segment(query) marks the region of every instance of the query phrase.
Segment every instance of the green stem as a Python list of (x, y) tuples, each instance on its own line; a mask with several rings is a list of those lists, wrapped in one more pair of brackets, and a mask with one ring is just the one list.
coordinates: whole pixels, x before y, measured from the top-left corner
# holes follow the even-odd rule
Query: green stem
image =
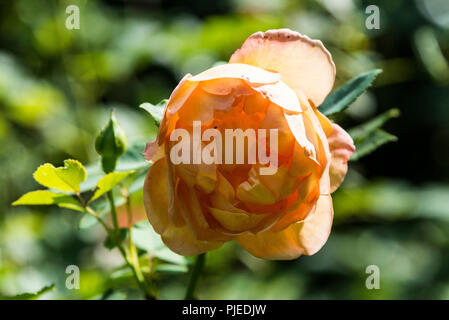
[(205, 263), (206, 254), (204, 253), (202, 254), (201, 254), (196, 257), (192, 272), (189, 281), (184, 300), (191, 300), (195, 299), (195, 291), (200, 275)]
[[(115, 236), (118, 229), (113, 230), (109, 228), (105, 222), (98, 215), (91, 207), (85, 205), (84, 207), (87, 213), (93, 216), (103, 227), (107, 233), (110, 238), (114, 241), (116, 246), (120, 252), (129, 268), (130, 268), (137, 283), (140, 289), (144, 292), (145, 296), (149, 299), (154, 299), (155, 297), (148, 286), (142, 273), (140, 269), (135, 266), (128, 255), (125, 249), (120, 242)], [(111, 214), (113, 210), (116, 214), (116, 210), (115, 205), (111, 207)]]
[[(133, 242), (132, 237), (132, 212), (131, 203), (130, 199), (129, 194), (126, 193), (125, 198), (126, 196), (126, 204), (128, 216), (128, 226), (129, 248), (129, 258), (132, 265), (134, 266), (135, 270), (136, 277), (140, 282), (144, 283), (146, 288), (148, 288), (149, 284), (144, 276), (142, 272), (136, 247)], [(146, 294), (150, 297), (152, 296), (147, 289)]]
[(107, 197), (109, 201), (111, 213), (112, 220), (114, 228), (114, 229), (118, 234), (119, 227), (117, 217), (117, 213), (114, 200), (113, 192), (111, 191), (110, 190), (107, 194)]

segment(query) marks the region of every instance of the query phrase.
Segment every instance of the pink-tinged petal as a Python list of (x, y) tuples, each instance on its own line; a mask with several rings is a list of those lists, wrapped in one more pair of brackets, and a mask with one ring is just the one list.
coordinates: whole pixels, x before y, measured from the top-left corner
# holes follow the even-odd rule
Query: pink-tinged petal
[(330, 192), (333, 192), (340, 186), (344, 179), (348, 169), (347, 163), (355, 150), (355, 146), (351, 137), (346, 131), (336, 124), (332, 124), (333, 128), (332, 134), (328, 137), (329, 146), (331, 154), (331, 162), (329, 170), (330, 178)]
[(151, 161), (153, 157), (156, 153), (159, 146), (157, 139), (153, 141), (146, 143), (146, 145), (145, 149), (142, 153), (147, 161)]
[(333, 218), (333, 212), (332, 199), (330, 195), (321, 195), (317, 200), (315, 212), (308, 216), (304, 221), (298, 222), (291, 226), (297, 231), (300, 246), (304, 249), (304, 255), (313, 255), (324, 246), (330, 234)]
[(165, 156), (164, 146), (159, 146), (158, 140), (156, 137), (156, 140), (146, 143), (146, 145), (145, 149), (142, 153), (147, 161), (151, 162), (155, 162), (161, 158)]
[(250, 36), (244, 43), (232, 56), (229, 63), (242, 63), (259, 67), (264, 69), (281, 73), (282, 80), (295, 91), (303, 91), (309, 99), (313, 101), (315, 105), (320, 105), (331, 90), (333, 86), (335, 77), (335, 67), (331, 55), (326, 49), (321, 42), (287, 29), (281, 29), (277, 30), (270, 30), (264, 33), (258, 32)]
[(210, 241), (201, 241), (196, 239), (190, 230), (186, 225), (179, 227), (172, 224), (168, 216), (167, 180), (166, 163), (165, 159), (160, 159), (153, 164), (149, 171), (144, 184), (144, 204), (148, 218), (154, 229), (161, 237), (164, 243), (173, 251), (182, 255), (195, 255), (216, 249), (222, 245), (222, 242)]
[(278, 82), (280, 79), (280, 74), (275, 72), (271, 72), (257, 67), (252, 65), (237, 63), (232, 64), (225, 64), (214, 67), (207, 70), (197, 75), (187, 79), (190, 82), (196, 82), (207, 81), (215, 79), (224, 78), (229, 78), (242, 79), (252, 84), (269, 84)]

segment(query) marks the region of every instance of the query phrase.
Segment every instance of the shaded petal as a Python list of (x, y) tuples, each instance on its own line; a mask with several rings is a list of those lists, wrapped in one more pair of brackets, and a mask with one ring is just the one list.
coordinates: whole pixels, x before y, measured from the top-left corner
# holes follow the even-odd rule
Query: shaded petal
[(310, 137), (314, 138), (314, 132), (310, 130), (307, 130), (306, 125), (307, 127), (308, 123), (302, 113), (294, 114), (289, 114), (284, 112), (285, 119), (286, 119), (290, 129), (299, 145), (304, 151), (307, 157), (319, 163), (317, 159), (317, 151), (314, 144), (310, 141)]
[(167, 187), (167, 183), (165, 158), (157, 161), (151, 166), (145, 179), (143, 191), (144, 195), (143, 200), (147, 215), (150, 222), (157, 233), (162, 234), (167, 228), (170, 223), (168, 216), (168, 206)]
[(317, 202), (315, 212), (309, 216), (306, 220), (292, 224), (283, 230), (278, 232), (274, 232), (270, 230), (262, 232), (256, 235), (250, 235), (248, 234), (240, 235), (237, 239), (240, 245), (256, 257), (272, 260), (289, 260), (297, 258), (302, 254), (311, 255), (317, 252), (326, 242), (330, 233), (333, 216), (332, 201), (330, 195), (320, 196)]
[(256, 235), (245, 234), (238, 236), (237, 241), (241, 246), (253, 255), (259, 258), (271, 260), (291, 260), (297, 258), (304, 253), (303, 249), (299, 243), (297, 234), (293, 227), (289, 227), (279, 232), (264, 231)]
[(355, 150), (355, 146), (351, 137), (346, 131), (336, 124), (332, 124), (333, 129), (332, 134), (328, 137), (329, 146), (331, 154), (331, 162), (329, 170), (330, 178), (330, 192), (334, 192), (340, 185), (343, 181), (347, 172), (348, 168), (347, 162), (348, 162), (352, 154)]
[(187, 256), (196, 255), (217, 249), (223, 244), (222, 242), (208, 241), (201, 241), (196, 239), (190, 230), (187, 226), (182, 227), (178, 227), (170, 226), (164, 233), (161, 238), (166, 245), (173, 251), (181, 255)]
[(320, 105), (331, 90), (333, 86), (335, 77), (335, 66), (332, 60), (331, 54), (326, 50), (321, 41), (311, 39), (296, 32), (286, 29), (280, 29), (278, 30), (270, 30), (264, 33), (258, 32), (250, 36), (244, 43), (241, 48), (234, 53), (230, 59), (229, 63), (243, 63), (274, 71), (281, 73), (282, 80), (295, 91), (302, 90), (316, 105)]
[[(292, 131), (286, 119), (283, 115), (283, 110), (277, 104), (270, 103), (267, 108), (264, 120), (260, 123), (259, 128), (262, 129), (278, 129), (278, 152), (280, 155), (289, 156), (292, 151), (293, 145), (294, 147), (295, 138), (292, 133)], [(269, 134), (267, 134), (267, 141), (266, 145), (269, 146)]]
[(144, 185), (144, 204), (148, 218), (155, 231), (160, 234), (163, 241), (172, 251), (182, 255), (195, 255), (216, 249), (221, 246), (222, 242), (202, 241), (197, 240), (187, 226), (177, 227), (170, 222), (168, 215), (167, 182), (166, 181), (166, 163), (165, 159), (160, 159), (153, 164), (148, 173)]
[(277, 201), (275, 196), (265, 184), (261, 181), (257, 166), (253, 166), (249, 172), (248, 181), (243, 182), (237, 187), (236, 194), (237, 198), (243, 202), (247, 203), (262, 204), (267, 205), (276, 203)]
[(227, 241), (232, 240), (231, 236), (223, 234), (220, 230), (214, 228), (214, 221), (216, 225), (217, 223), (210, 218), (205, 217), (208, 213), (207, 207), (201, 205), (201, 203), (194, 189), (188, 186), (182, 181), (177, 184), (176, 197), (177, 202), (187, 224), (194, 235), (198, 240), (213, 241)]
[(268, 215), (265, 214), (254, 214), (248, 213), (242, 210), (240, 212), (223, 210), (211, 207), (208, 208), (213, 217), (225, 228), (230, 231), (235, 232), (240, 232), (253, 229)]

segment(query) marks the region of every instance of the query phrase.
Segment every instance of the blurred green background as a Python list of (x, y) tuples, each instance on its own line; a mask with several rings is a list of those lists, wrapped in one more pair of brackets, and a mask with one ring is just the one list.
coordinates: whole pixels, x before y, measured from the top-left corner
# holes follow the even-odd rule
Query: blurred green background
[[(75, 158), (87, 165), (97, 160), (93, 140), (113, 107), (130, 141), (151, 141), (156, 131), (152, 119), (137, 105), (146, 101), (153, 103), (167, 97), (185, 72), (195, 74), (230, 56), (251, 33), (261, 30), (286, 27), (323, 41), (332, 54), (337, 67), (337, 86), (362, 72), (375, 68), (384, 69), (372, 88), (336, 119), (344, 128), (349, 128), (393, 107), (400, 108), (402, 117), (388, 122), (386, 129), (399, 137), (399, 141), (385, 146), (357, 162), (352, 162), (345, 184), (334, 195), (335, 221), (329, 241), (316, 255), (288, 262), (275, 262), (256, 259), (231, 242), (209, 255), (198, 293), (202, 299), (449, 299), (449, 2), (445, 0), (408, 0), (386, 1), (330, 0), (304, 1), (282, 0), (209, 0), (59, 1), (10, 0), (0, 3), (0, 297), (37, 290), (46, 285), (55, 284), (56, 289), (42, 297), (49, 299), (93, 299), (108, 291), (108, 299), (141, 298), (137, 290), (113, 280), (122, 260), (117, 251), (103, 248), (104, 233), (100, 227), (79, 228), (81, 214), (55, 207), (11, 207), (11, 203), (24, 193), (39, 187), (32, 179), (32, 172), (44, 161), (60, 166), (65, 158)], [(188, 275), (181, 269), (154, 274), (161, 299), (183, 298)], [(81, 290), (68, 290), (65, 285), (67, 266), (75, 264), (81, 268)], [(72, 4), (79, 5), (81, 22), (79, 31), (65, 29), (66, 7)], [(380, 8), (380, 30), (367, 30), (365, 8), (373, 3)], [(365, 286), (367, 265), (377, 265), (380, 269), (380, 290), (368, 290)], [(136, 211), (144, 216), (138, 193), (134, 198)]]

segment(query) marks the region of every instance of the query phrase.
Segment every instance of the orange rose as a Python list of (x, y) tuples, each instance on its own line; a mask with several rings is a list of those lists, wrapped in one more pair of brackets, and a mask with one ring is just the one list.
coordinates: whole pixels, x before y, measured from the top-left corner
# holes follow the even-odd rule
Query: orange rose
[[(146, 178), (144, 189), (144, 202), (149, 221), (170, 249), (182, 255), (194, 255), (218, 248), (226, 241), (236, 239), (239, 244), (255, 256), (266, 259), (294, 259), (302, 254), (311, 255), (321, 248), (329, 237), (333, 216), (331, 193), (341, 184), (347, 171), (347, 161), (355, 148), (349, 135), (319, 112), (316, 107), (321, 104), (333, 87), (335, 75), (335, 67), (330, 54), (320, 42), (286, 29), (255, 33), (246, 40), (242, 47), (233, 54), (228, 64), (217, 66), (195, 76), (186, 75), (171, 95), (155, 141), (148, 144), (145, 153), (147, 160), (154, 162)], [(212, 128), (224, 134), (227, 129), (265, 129), (271, 133), (265, 136), (266, 149), (276, 156), (276, 168), (268, 174), (262, 174), (261, 168), (270, 168), (271, 164), (257, 162), (252, 164), (246, 156), (243, 163), (225, 163), (226, 152), (237, 150), (235, 146), (228, 151), (218, 136), (208, 139), (215, 143), (215, 162), (174, 163), (170, 155), (176, 143), (172, 138), (176, 128), (194, 134), (194, 121), (201, 121), (200, 134)], [(190, 153), (182, 155), (191, 160), (203, 152), (207, 144), (204, 139), (195, 147), (188, 149)], [(271, 143), (272, 128), (277, 130), (276, 149)], [(256, 143), (249, 136), (244, 148), (254, 147)]]

